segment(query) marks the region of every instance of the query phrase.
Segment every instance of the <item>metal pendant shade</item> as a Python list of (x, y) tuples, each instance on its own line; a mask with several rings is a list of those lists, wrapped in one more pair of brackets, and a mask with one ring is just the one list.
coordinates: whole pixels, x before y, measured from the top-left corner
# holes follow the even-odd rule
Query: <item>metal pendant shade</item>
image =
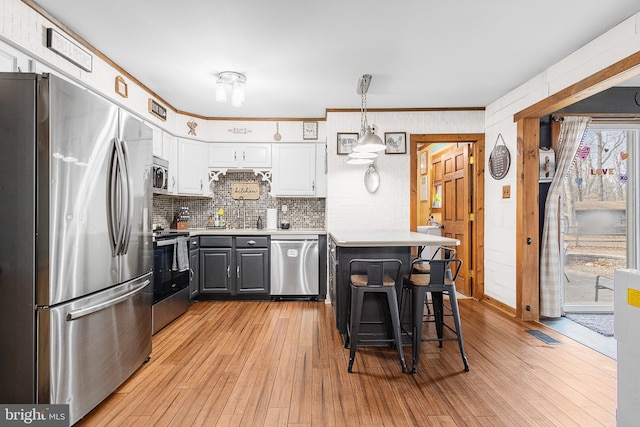
[(374, 133), (368, 123), (367, 116), (366, 105), (367, 101), (366, 96), (371, 80), (372, 76), (368, 74), (364, 74), (359, 80), (357, 88), (357, 93), (361, 95), (361, 127), (360, 136), (352, 150), (354, 152), (376, 152), (383, 151), (387, 148), (381, 138)]
[(356, 144), (353, 149), (353, 151), (358, 152), (376, 152), (383, 151), (387, 148), (384, 143), (379, 136), (373, 133), (371, 129), (367, 128), (364, 134), (358, 140)]

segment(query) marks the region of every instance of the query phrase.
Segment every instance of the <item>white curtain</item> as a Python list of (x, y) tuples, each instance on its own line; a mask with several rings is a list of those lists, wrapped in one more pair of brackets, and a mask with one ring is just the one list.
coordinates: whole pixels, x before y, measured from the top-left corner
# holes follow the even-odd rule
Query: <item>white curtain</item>
[(562, 313), (562, 271), (559, 233), (560, 199), (564, 179), (567, 175), (581, 145), (591, 117), (570, 117), (563, 118), (560, 131), (556, 167), (556, 171), (547, 196), (541, 245), (540, 274), (540, 315), (546, 317), (560, 317)]

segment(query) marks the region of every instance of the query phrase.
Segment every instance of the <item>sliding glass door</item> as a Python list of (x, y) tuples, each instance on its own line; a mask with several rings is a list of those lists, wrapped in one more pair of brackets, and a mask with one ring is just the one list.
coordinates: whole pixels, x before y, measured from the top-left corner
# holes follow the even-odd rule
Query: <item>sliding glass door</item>
[(563, 254), (563, 304), (564, 312), (613, 312), (613, 279), (614, 269), (625, 268), (636, 268), (638, 264), (637, 242), (638, 216), (638, 149), (640, 126), (595, 124), (590, 126), (583, 144), (565, 181), (562, 195), (561, 234)]

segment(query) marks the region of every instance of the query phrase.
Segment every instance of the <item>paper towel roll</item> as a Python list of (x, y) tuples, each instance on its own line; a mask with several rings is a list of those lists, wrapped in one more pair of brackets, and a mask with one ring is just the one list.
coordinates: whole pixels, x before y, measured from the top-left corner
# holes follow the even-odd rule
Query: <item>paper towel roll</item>
[(277, 209), (273, 208), (274, 209), (267, 209), (266, 224), (266, 229), (273, 230), (277, 229)]

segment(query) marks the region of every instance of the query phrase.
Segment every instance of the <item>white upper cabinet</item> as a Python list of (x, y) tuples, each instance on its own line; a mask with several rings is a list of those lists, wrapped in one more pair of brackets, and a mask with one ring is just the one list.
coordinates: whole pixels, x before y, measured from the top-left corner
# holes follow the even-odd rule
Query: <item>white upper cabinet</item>
[(0, 72), (35, 72), (36, 65), (34, 60), (29, 57), (25, 54), (5, 44), (0, 42)]
[(242, 144), (220, 143), (210, 143), (208, 146), (208, 167), (213, 168), (245, 168), (249, 169), (254, 168), (271, 168), (272, 164), (272, 148), (271, 144)]
[(273, 147), (274, 154), (273, 159), (273, 194), (276, 196), (316, 196), (316, 144), (274, 144)]
[(168, 194), (178, 194), (178, 138), (166, 132), (162, 132), (162, 155), (161, 157), (168, 161), (169, 166), (168, 177)]
[(327, 146), (324, 144), (316, 144), (316, 166), (315, 197), (322, 198), (326, 198), (327, 194), (327, 174), (328, 170), (327, 157)]
[(206, 143), (193, 140), (178, 138), (178, 193), (186, 195), (207, 195), (209, 186), (208, 183), (208, 174), (206, 162), (207, 154), (207, 148)]
[(153, 155), (164, 159), (163, 152), (163, 145), (162, 130), (146, 122), (144, 123), (152, 129), (153, 135)]

